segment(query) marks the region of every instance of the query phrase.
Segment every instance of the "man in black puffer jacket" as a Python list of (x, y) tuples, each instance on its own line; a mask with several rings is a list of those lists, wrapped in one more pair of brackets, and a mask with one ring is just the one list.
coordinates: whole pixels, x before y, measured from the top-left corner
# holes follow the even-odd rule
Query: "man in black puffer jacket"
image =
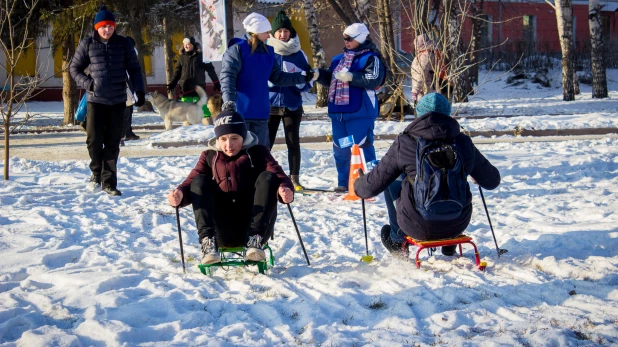
[[(495, 189), (500, 183), (500, 173), (478, 150), (467, 135), (460, 133), (460, 124), (450, 116), (451, 108), (446, 98), (438, 93), (431, 93), (424, 96), (417, 105), (417, 111), (420, 117), (414, 120), (395, 140), (385, 155), (371, 172), (355, 181), (354, 188), (357, 195), (362, 198), (374, 197), (384, 190), (390, 224), (384, 227), (382, 240), (386, 248), (393, 253), (400, 252), (405, 234), (417, 240), (436, 240), (456, 237), (464, 232), (470, 222), (472, 211), (472, 196), (469, 186), (466, 181), (466, 201), (458, 218), (442, 221), (424, 220), (415, 207), (412, 181), (416, 178), (417, 142), (414, 137), (430, 140), (454, 140), (462, 155), (465, 171), (477, 184), (486, 189)], [(442, 252), (446, 255), (455, 255), (455, 246), (444, 246)], [(396, 207), (391, 205), (396, 200)]]
[(214, 89), (221, 92), (221, 87), (213, 65), (211, 62), (204, 63), (202, 59), (202, 52), (200, 46), (193, 37), (183, 38), (183, 46), (180, 50), (180, 55), (171, 81), (167, 86), (168, 92), (172, 92), (179, 82), (181, 89), (181, 93), (183, 97), (197, 97), (198, 95), (195, 89), (196, 84), (206, 90), (205, 70), (207, 72), (211, 80), (214, 84)]
[[(78, 85), (86, 90), (88, 103), (86, 120), (87, 146), (91, 160), (90, 167), (92, 172), (91, 182), (102, 187), (103, 191), (112, 196), (120, 196), (121, 192), (117, 188), (117, 162), (119, 154), (119, 146), (122, 135), (126, 98), (127, 73), (131, 79), (137, 99), (136, 106), (142, 106), (145, 100), (144, 85), (140, 66), (133, 46), (128, 39), (115, 33), (115, 16), (102, 5), (94, 20), (94, 33), (89, 37), (81, 41), (72, 60), (70, 67), (71, 75)], [(84, 71), (89, 69), (89, 75)]]

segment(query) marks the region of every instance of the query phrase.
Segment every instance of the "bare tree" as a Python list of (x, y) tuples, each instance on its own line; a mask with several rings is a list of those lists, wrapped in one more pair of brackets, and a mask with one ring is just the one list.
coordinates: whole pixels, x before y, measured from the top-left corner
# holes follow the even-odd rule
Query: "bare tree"
[[(313, 58), (313, 64), (314, 68), (326, 68), (325, 53), (322, 46), (320, 38), (320, 33), (316, 13), (315, 5), (313, 0), (303, 0), (303, 5), (308, 27)], [(328, 88), (323, 86), (319, 83), (316, 83), (316, 107), (323, 107), (327, 106), (328, 100)]]
[[(468, 96), (472, 90), (468, 76), (470, 67), (466, 58), (468, 52), (470, 52), (470, 46), (464, 49), (462, 37), (462, 22), (460, 19), (464, 13), (468, 12), (468, 8), (460, 8), (461, 2), (454, 0), (444, 0), (443, 4), (444, 12), (442, 23), (444, 30), (441, 36), (443, 43), (444, 59), (449, 62), (449, 68), (448, 79), (443, 79), (439, 80), (440, 89), (448, 88), (448, 83), (452, 83), (452, 96), (455, 102), (468, 102)], [(434, 71), (441, 72), (443, 68), (438, 65)], [(450, 91), (446, 93), (451, 98)], [(464, 2), (464, 6), (469, 5)], [(439, 76), (439, 73), (434, 74)]]
[(562, 70), (563, 100), (566, 101), (571, 101), (575, 100), (574, 72), (573, 55), (574, 51), (573, 46), (572, 25), (573, 19), (572, 0), (555, 0), (555, 5), (547, 0), (545, 0), (548, 4), (554, 8), (556, 13), (558, 31), (562, 54)]
[(377, 0), (378, 12), (378, 19), (381, 42), (380, 46), (382, 55), (387, 64), (388, 64), (391, 71), (395, 71), (396, 61), (396, 56), (394, 40), (394, 35), (392, 21), (392, 12), (389, 0)]
[[(354, 23), (363, 23), (367, 25), (370, 23), (368, 21), (369, 17), (368, 12), (366, 12), (361, 15), (359, 10), (352, 4), (352, 0), (327, 0), (330, 5), (340, 19), (348, 26)], [(361, 0), (362, 4), (359, 8), (363, 11), (368, 11), (368, 2), (365, 0)]]
[(469, 17), (471, 20), (472, 26), (471, 49), (468, 55), (468, 60), (470, 67), (469, 77), (471, 85), (478, 85), (479, 64), (478, 64), (482, 47), (482, 28), (485, 23), (485, 19), (481, 17), (483, 13), (484, 0), (471, 0), (470, 14)]
[[(172, 80), (174, 65), (174, 60), (178, 53), (173, 50), (171, 38), (174, 34), (182, 33), (182, 34), (199, 32), (200, 28), (200, 21), (199, 14), (196, 7), (197, 3), (189, 1), (165, 0), (158, 0), (147, 12), (147, 18), (146, 22), (149, 28), (150, 46), (162, 44), (164, 53), (164, 62), (167, 84)], [(176, 98), (172, 92), (167, 95), (171, 99)]]
[[(173, 70), (174, 66), (173, 61), (174, 53), (172, 47), (171, 36), (171, 32), (169, 22), (170, 20), (168, 16), (164, 16), (162, 20), (163, 41), (163, 45), (165, 65), (166, 80), (166, 84), (170, 83), (173, 77)], [(175, 99), (174, 93), (168, 91), (168, 99)]]
[[(13, 118), (22, 108), (27, 100), (34, 94), (36, 89), (45, 81), (37, 77), (47, 75), (44, 67), (39, 67), (35, 60), (36, 72), (31, 76), (19, 76), (16, 69), (19, 61), (27, 54), (35, 54), (34, 45), (36, 35), (33, 29), (36, 25), (40, 15), (39, 0), (5, 0), (0, 3), (0, 31), (2, 35), (0, 42), (1, 53), (6, 57), (5, 64), (0, 66), (6, 70), (7, 79), (0, 93), (0, 112), (2, 116), (2, 128), (4, 136), (4, 179), (9, 180), (10, 134), (22, 124), (12, 122)], [(28, 114), (22, 122), (28, 121), (29, 117)]]
[(592, 98), (604, 98), (608, 97), (608, 93), (606, 73), (606, 66), (604, 58), (604, 46), (601, 22), (601, 7), (599, 0), (589, 0), (589, 24), (591, 41), (592, 81)]

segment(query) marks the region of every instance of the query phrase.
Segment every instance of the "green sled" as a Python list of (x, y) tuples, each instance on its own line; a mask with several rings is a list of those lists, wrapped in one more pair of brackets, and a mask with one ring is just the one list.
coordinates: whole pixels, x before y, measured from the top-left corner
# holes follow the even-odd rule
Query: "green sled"
[(263, 261), (250, 261), (244, 259), (246, 250), (246, 247), (236, 247), (228, 248), (220, 247), (218, 250), (221, 256), (221, 262), (210, 264), (199, 264), (198, 267), (203, 275), (212, 275), (211, 268), (214, 267), (232, 267), (256, 265), (260, 274), (264, 274), (267, 270), (273, 266), (275, 258), (271, 249), (267, 244), (262, 248), (269, 251), (269, 257)]

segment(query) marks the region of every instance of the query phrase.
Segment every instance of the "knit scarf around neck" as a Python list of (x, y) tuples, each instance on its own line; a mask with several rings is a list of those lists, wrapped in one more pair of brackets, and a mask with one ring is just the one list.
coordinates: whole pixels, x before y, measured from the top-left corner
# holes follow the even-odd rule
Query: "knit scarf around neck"
[(349, 71), (349, 67), (350, 68), (355, 57), (369, 51), (369, 49), (366, 49), (358, 51), (345, 51), (343, 57), (340, 61), (337, 67), (334, 69), (329, 90), (329, 103), (334, 101), (335, 105), (348, 105), (350, 101), (349, 98), (349, 82), (340, 81), (334, 77), (335, 73), (343, 71)]
[(297, 35), (297, 37), (292, 38), (287, 42), (276, 39), (272, 37), (267, 40), (267, 44), (274, 48), (275, 53), (283, 56), (287, 56), (298, 52), (301, 48), (299, 40)]

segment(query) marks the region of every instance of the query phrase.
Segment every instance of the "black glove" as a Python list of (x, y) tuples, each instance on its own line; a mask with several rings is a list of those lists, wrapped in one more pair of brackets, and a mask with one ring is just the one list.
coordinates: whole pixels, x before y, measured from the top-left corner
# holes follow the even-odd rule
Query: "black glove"
[(135, 93), (137, 97), (137, 101), (135, 102), (135, 106), (140, 107), (144, 105), (145, 101), (145, 95), (143, 91), (136, 91)]
[(221, 92), (221, 85), (219, 81), (215, 81), (214, 83), (214, 87), (215, 91)]
[(236, 110), (236, 105), (235, 101), (231, 101), (231, 100), (223, 103), (222, 107), (222, 111), (231, 111), (235, 112)]
[(167, 84), (167, 92), (170, 93), (174, 93), (175, 89), (176, 86), (171, 84)]
[(308, 83), (313, 79), (314, 75), (314, 71), (310, 70), (309, 71), (305, 71), (305, 82)]

